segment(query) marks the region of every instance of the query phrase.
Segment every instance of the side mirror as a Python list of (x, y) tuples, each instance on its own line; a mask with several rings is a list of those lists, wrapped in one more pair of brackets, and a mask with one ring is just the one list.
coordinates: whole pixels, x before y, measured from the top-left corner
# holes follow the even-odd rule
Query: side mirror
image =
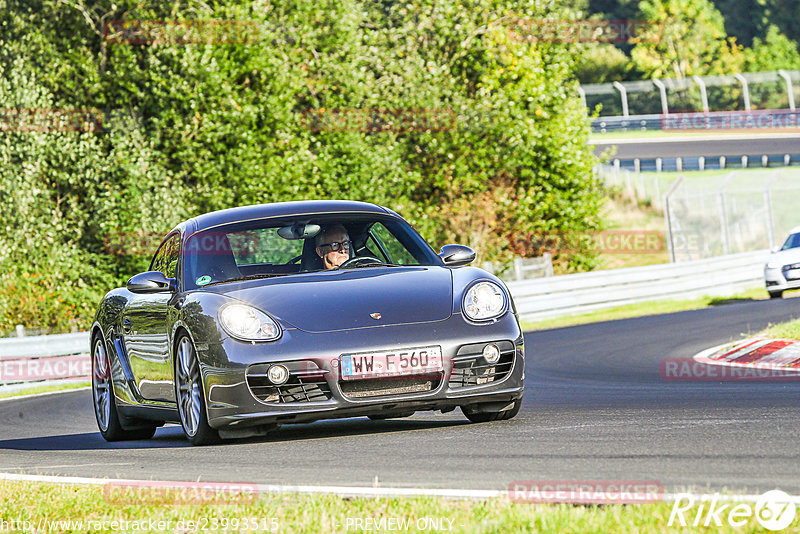
[(439, 256), (447, 266), (453, 266), (451, 267), (467, 265), (474, 261), (476, 257), (475, 251), (469, 247), (462, 245), (450, 244), (442, 247)]
[(176, 280), (168, 278), (160, 271), (147, 271), (133, 276), (128, 281), (126, 285), (128, 290), (134, 293), (139, 293), (174, 292), (176, 288)]
[(776, 246), (774, 246), (770, 249), (771, 253), (775, 253), (779, 251), (780, 249), (780, 247)]

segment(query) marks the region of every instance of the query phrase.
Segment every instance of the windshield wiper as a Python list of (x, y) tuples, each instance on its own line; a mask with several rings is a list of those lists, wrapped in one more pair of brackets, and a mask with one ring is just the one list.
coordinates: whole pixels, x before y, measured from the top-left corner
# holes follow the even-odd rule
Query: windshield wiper
[(208, 286), (237, 281), (243, 281), (259, 279), (263, 279), (275, 277), (279, 277), (292, 275), (298, 273), (264, 273), (260, 274), (256, 274), (238, 277), (231, 278), (223, 280), (215, 281), (207, 284), (201, 287), (208, 287)]
[[(380, 266), (381, 267), (398, 267), (402, 265), (382, 262), (368, 262), (370, 263), (354, 264), (342, 268), (345, 269), (350, 269), (359, 268)], [(341, 265), (338, 269), (342, 269)]]

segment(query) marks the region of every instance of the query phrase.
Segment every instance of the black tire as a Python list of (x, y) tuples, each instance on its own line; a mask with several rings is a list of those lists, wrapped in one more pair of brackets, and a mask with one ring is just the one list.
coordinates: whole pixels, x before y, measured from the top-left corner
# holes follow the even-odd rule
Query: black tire
[(768, 291), (770, 299), (778, 299), (782, 298), (783, 292), (784, 291)]
[(187, 334), (181, 334), (176, 345), (175, 367), (174, 371), (177, 403), (182, 429), (188, 441), (194, 445), (205, 445), (218, 443), (221, 441), (218, 431), (209, 426), (208, 422), (204, 392), (197, 354), (192, 341)]
[(144, 423), (133, 428), (128, 425), (123, 426), (121, 419), (117, 411), (111, 371), (110, 361), (108, 357), (106, 344), (101, 336), (95, 336), (92, 341), (92, 389), (94, 410), (97, 424), (103, 438), (110, 442), (148, 439), (152, 437), (156, 430), (156, 425)]
[(494, 421), (507, 420), (517, 416), (522, 404), (522, 399), (517, 399), (511, 408), (505, 411), (491, 412), (482, 412), (473, 410), (468, 406), (461, 406), (461, 409), (465, 416), (473, 423), (481, 423)]

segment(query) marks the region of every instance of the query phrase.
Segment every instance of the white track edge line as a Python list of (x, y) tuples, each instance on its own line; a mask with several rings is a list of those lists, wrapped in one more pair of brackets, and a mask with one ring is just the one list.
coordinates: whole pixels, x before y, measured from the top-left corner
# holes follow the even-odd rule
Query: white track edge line
[(15, 400), (19, 400), (31, 398), (40, 397), (63, 393), (88, 390), (91, 389), (91, 386), (84, 386), (76, 388), (69, 388), (53, 391), (37, 393), (33, 394), (21, 395), (17, 395), (1, 398), (0, 397), (0, 402)]
[[(379, 488), (371, 487), (286, 485), (255, 484), (260, 493), (293, 493), (316, 494), (333, 494), (343, 496), (374, 497), (393, 497), (416, 496), (441, 497), (467, 499), (495, 499), (509, 496), (507, 490), (440, 489), (432, 488)], [(167, 481), (92, 478), (82, 477), (46, 475), (34, 475), (14, 473), (0, 473), (0, 480), (54, 483), (66, 485), (87, 485), (102, 486), (121, 483), (126, 484), (136, 483), (146, 487), (148, 483), (161, 485), (168, 483), (180, 488), (183, 484), (194, 489), (199, 482), (179, 481)], [(682, 492), (662, 494), (662, 501), (675, 501), (686, 497), (701, 501), (710, 501), (714, 499), (720, 501), (755, 502), (761, 496), (748, 494), (738, 495)], [(790, 501), (800, 505), (800, 496), (790, 496)], [(224, 483), (207, 481), (208, 484), (217, 486)], [(238, 487), (244, 485), (240, 482), (229, 483)], [(648, 504), (644, 502), (635, 504)]]

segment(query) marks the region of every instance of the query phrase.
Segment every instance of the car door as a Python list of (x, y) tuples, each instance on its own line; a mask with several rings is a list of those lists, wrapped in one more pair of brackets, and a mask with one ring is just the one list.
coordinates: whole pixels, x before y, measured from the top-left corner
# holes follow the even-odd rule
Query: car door
[[(134, 294), (128, 303), (123, 313), (123, 335), (133, 375), (140, 393), (144, 399), (159, 402), (175, 402), (175, 393), (172, 380), (168, 325), (168, 317), (170, 305), (176, 294), (169, 291), (154, 293)], [(160, 271), (168, 278), (176, 278), (178, 261), (180, 252), (180, 234), (174, 233), (167, 237), (157, 251), (149, 270)]]

